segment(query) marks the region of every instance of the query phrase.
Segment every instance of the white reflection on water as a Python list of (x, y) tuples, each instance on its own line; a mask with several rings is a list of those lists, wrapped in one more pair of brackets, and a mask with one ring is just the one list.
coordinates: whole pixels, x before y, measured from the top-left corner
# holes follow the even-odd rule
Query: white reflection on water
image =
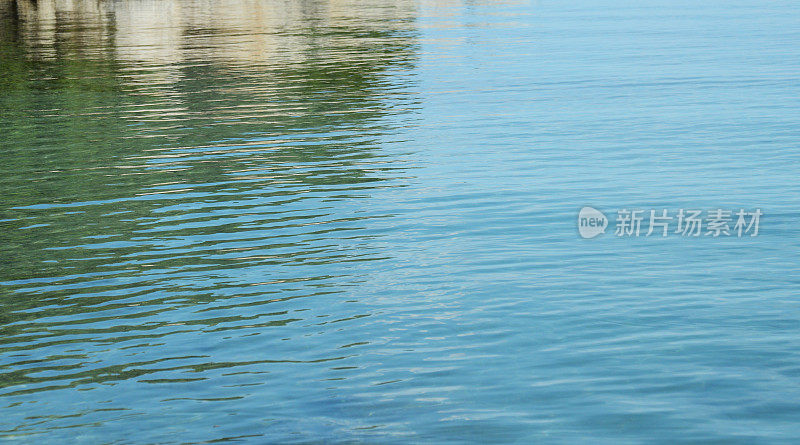
[[(347, 33), (347, 29), (357, 29), (363, 32), (397, 29), (399, 24), (413, 21), (417, 9), (415, 0), (397, 0), (366, 3), (352, 0), (333, 0), (321, 2), (277, 0), (208, 0), (197, 2), (174, 0), (139, 0), (110, 2), (102, 0), (17, 0), (22, 29), (22, 36), (34, 54), (47, 57), (96, 54), (108, 50), (109, 42), (115, 58), (132, 65), (160, 68), (168, 68), (185, 62), (216, 60), (239, 65), (278, 63), (282, 65), (305, 62), (322, 48), (328, 36), (320, 35), (320, 30), (341, 29), (342, 33), (334, 38), (343, 41), (350, 39), (353, 44), (370, 43), (361, 38), (357, 43)], [(55, 52), (58, 44), (65, 46), (66, 54)]]

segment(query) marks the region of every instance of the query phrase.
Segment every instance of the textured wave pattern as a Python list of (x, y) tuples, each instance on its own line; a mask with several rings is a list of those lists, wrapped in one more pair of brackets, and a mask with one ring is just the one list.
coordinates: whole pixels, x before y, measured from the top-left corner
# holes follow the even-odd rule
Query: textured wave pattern
[[(797, 290), (800, 284), (800, 95), (800, 9), (790, 2), (497, 2), (170, 0), (0, 1), (0, 305), (0, 437), (25, 443), (365, 442), (372, 443), (553, 442), (794, 442), (800, 439), (800, 307)], [(758, 237), (578, 238), (576, 212), (586, 204), (601, 209), (763, 209)]]

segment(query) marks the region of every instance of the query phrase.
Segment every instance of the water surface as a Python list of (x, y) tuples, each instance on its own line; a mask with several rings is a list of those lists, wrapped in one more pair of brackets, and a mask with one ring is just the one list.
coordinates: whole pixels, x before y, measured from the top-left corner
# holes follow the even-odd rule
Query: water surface
[[(369, 443), (794, 442), (800, 439), (800, 305), (798, 301), (800, 176), (800, 9), (790, 2), (669, 2), (353, 1), (3, 0), (0, 27), (0, 364), (0, 436), (21, 443), (365, 442)], [(755, 237), (579, 238), (574, 220), (585, 204), (612, 213), (621, 208), (762, 208), (760, 236)]]

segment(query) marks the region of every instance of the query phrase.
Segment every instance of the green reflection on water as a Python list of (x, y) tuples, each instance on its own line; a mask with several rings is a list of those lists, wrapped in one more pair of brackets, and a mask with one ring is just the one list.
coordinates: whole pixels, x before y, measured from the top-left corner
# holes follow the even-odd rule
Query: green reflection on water
[[(380, 149), (395, 124), (385, 118), (402, 114), (412, 99), (390, 74), (413, 67), (416, 57), (412, 2), (395, 2), (366, 14), (338, 3), (213, 1), (199, 5), (176, 1), (124, 2), (3, 1), (0, 41), (0, 111), (0, 187), (3, 197), (0, 207), (0, 301), (3, 305), (0, 352), (18, 355), (0, 376), (0, 386), (14, 395), (138, 377), (159, 371), (188, 369), (195, 372), (242, 365), (236, 362), (201, 362), (174, 367), (152, 365), (185, 357), (161, 357), (148, 361), (99, 364), (89, 344), (107, 348), (118, 342), (141, 341), (145, 348), (165, 337), (212, 326), (221, 331), (243, 327), (276, 328), (300, 320), (284, 311), (262, 309), (272, 303), (341, 292), (325, 283), (335, 271), (294, 269), (291, 273), (277, 271), (282, 266), (320, 265), (380, 258), (356, 248), (351, 231), (364, 227), (361, 221), (386, 215), (352, 213), (353, 202), (367, 197), (370, 190), (393, 186), (400, 169)], [(226, 309), (248, 308), (247, 314), (201, 315), (175, 325), (159, 314), (224, 298), (239, 299)], [(236, 269), (258, 270), (260, 279), (235, 283)], [(30, 359), (29, 352), (55, 350), (73, 351)]]

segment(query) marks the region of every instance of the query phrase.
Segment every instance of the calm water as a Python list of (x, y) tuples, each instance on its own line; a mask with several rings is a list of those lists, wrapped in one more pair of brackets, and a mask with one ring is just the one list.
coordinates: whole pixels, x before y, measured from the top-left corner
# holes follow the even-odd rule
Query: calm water
[[(800, 437), (800, 10), (792, 1), (620, 2), (177, 0), (0, 0), (0, 407), (0, 437), (18, 443), (357, 442), (371, 443), (798, 442)], [(761, 208), (764, 213), (758, 237), (620, 238), (611, 233), (586, 241), (576, 233), (576, 211), (586, 204), (602, 209)]]

